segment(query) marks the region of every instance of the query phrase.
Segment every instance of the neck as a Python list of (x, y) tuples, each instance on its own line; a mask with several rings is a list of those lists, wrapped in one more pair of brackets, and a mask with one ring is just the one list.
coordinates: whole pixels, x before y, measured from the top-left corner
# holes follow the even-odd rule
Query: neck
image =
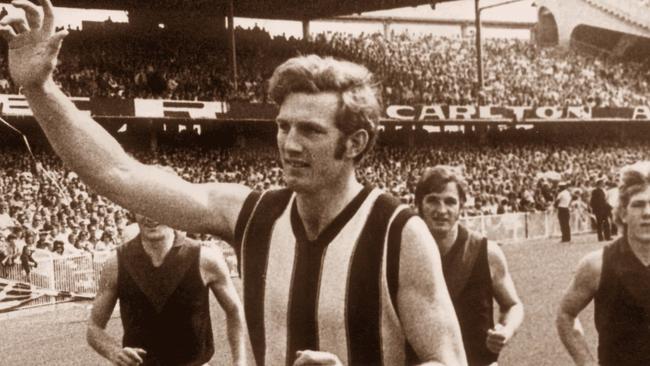
[(159, 266), (163, 262), (165, 257), (169, 252), (174, 244), (175, 236), (175, 232), (171, 230), (166, 232), (163, 238), (159, 240), (151, 240), (141, 237), (141, 240), (144, 250), (150, 258), (154, 266)]
[(354, 198), (362, 189), (363, 187), (356, 179), (354, 174), (350, 174), (348, 179), (341, 182), (341, 184), (334, 184), (326, 188), (313, 193), (298, 193), (296, 197), (297, 207), (309, 241), (315, 239), (323, 230)]
[(458, 224), (455, 224), (452, 229), (444, 233), (434, 233), (433, 235), (436, 242), (439, 248), (441, 255), (444, 255), (450, 251), (456, 241), (458, 234)]
[(645, 266), (650, 266), (650, 243), (637, 240), (633, 238), (628, 236), (628, 242), (633, 253), (641, 262)]

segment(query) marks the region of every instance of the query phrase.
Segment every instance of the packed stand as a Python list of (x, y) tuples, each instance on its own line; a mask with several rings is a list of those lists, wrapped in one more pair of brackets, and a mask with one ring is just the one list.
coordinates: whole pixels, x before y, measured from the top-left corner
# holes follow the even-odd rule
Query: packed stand
[[(362, 163), (357, 172), (360, 181), (378, 186), (408, 204), (413, 204), (415, 184), (424, 168), (438, 164), (462, 166), (469, 184), (468, 201), (463, 211), (466, 216), (552, 210), (557, 191), (557, 183), (561, 180), (571, 180), (576, 207), (585, 206), (597, 178), (605, 177), (612, 185), (616, 180), (616, 170), (627, 163), (647, 158), (647, 143), (641, 139), (624, 143), (604, 140), (598, 143), (573, 137), (571, 141), (542, 142), (535, 133), (513, 131), (500, 133), (488, 144), (477, 144), (470, 136), (457, 133), (430, 134), (423, 137), (425, 144), (409, 148), (385, 143), (386, 133), (381, 138), (383, 142)], [(32, 250), (37, 255), (62, 256), (109, 251), (134, 235), (131, 216), (121, 208), (89, 190), (74, 173), (67, 171), (53, 154), (44, 152), (37, 154), (37, 164), (19, 148), (5, 147), (0, 152), (0, 265), (22, 264), (27, 272), (32, 265)], [(272, 143), (244, 148), (201, 148), (184, 142), (176, 147), (162, 146), (157, 154), (137, 150), (132, 154), (141, 161), (170, 166), (184, 179), (194, 182), (209, 182), (214, 181), (240, 183), (258, 190), (278, 188), (284, 185), (276, 147)], [(200, 240), (219, 240), (206, 235), (195, 235)]]
[[(227, 40), (218, 38), (194, 38), (188, 43), (187, 38), (172, 31), (161, 29), (145, 34), (137, 34), (124, 24), (114, 23), (90, 32), (71, 31), (63, 46), (55, 79), (70, 96), (102, 96), (132, 98), (157, 98), (191, 100), (240, 100), (252, 102), (267, 102), (266, 83), (275, 67), (288, 58), (301, 53), (313, 53), (336, 56), (367, 64), (382, 83), (385, 104), (431, 104), (462, 105), (478, 103), (496, 105), (559, 105), (626, 106), (648, 105), (650, 92), (650, 67), (634, 62), (621, 62), (605, 57), (595, 57), (576, 51), (557, 48), (540, 48), (524, 40), (491, 38), (484, 40), (484, 88), (477, 94), (475, 45), (473, 38), (447, 37), (428, 35), (393, 34), (389, 39), (378, 33), (355, 35), (340, 33), (316, 36), (311, 43), (279, 36), (273, 38), (265, 31), (257, 27), (250, 29), (237, 28), (238, 85), (232, 83)], [(6, 60), (0, 60), (0, 93), (18, 93), (8, 76)]]
[[(236, 88), (232, 81), (227, 40), (218, 38), (193, 38), (191, 42), (184, 36), (172, 31), (161, 29), (145, 34), (138, 34), (119, 22), (90, 32), (70, 30), (61, 51), (54, 79), (69, 96), (92, 97), (154, 98), (189, 100), (245, 100), (253, 102), (266, 102), (266, 81), (279, 63), (298, 53), (299, 42), (281, 37), (271, 38), (268, 33), (256, 27), (249, 29), (237, 28), (238, 50), (238, 82)], [(19, 93), (18, 89), (10, 79), (4, 52), (0, 59), (0, 93)]]
[(476, 50), (473, 38), (441, 37), (431, 35), (415, 36), (404, 33), (387, 38), (378, 33), (357, 36), (336, 32), (329, 41), (336, 54), (369, 65), (382, 81), (385, 101), (390, 104), (449, 104), (460, 105), (480, 103), (484, 105), (559, 105), (624, 106), (648, 105), (650, 90), (650, 68), (639, 63), (618, 61), (604, 57), (595, 57), (575, 51), (556, 48), (540, 48), (525, 40), (490, 38), (483, 41), (484, 85), (482, 92), (477, 95)]

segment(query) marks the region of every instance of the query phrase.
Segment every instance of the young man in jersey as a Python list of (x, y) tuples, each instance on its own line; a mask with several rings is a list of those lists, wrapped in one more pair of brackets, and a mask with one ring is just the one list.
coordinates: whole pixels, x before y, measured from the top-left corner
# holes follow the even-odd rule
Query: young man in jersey
[(9, 64), (14, 82), (20, 85), (35, 115), (59, 156), (93, 189), (129, 209), (185, 231), (212, 233), (231, 242), (240, 258), (246, 316), (254, 354), (258, 365), (312, 364), (397, 365), (415, 360), (432, 365), (462, 365), (466, 363), (458, 323), (445, 285), (437, 248), (423, 221), (386, 195), (360, 184), (355, 177), (355, 165), (370, 148), (375, 137), (381, 109), (375, 83), (367, 69), (355, 64), (312, 56), (293, 58), (277, 68), (270, 82), (270, 93), (279, 107), (277, 141), (288, 189), (255, 194), (247, 187), (235, 184), (193, 184), (151, 166), (146, 166), (129, 157), (113, 137), (87, 115), (79, 112), (53, 81), (51, 76), (65, 31), (54, 32), (52, 6), (49, 0), (41, 0), (45, 17), (29, 1), (17, 0), (12, 4), (26, 11), (27, 21), (16, 18), (5, 20), (0, 32), (9, 42)]
[[(245, 348), (244, 313), (239, 297), (230, 277), (229, 270), (221, 251), (216, 247), (202, 245), (169, 227), (158, 223), (135, 213), (140, 233), (136, 238), (118, 248), (105, 264), (102, 271), (97, 296), (94, 301), (87, 329), (87, 342), (101, 355), (115, 364), (122, 365), (197, 365), (208, 364), (214, 353), (214, 346), (209, 303), (209, 289), (213, 292), (226, 315), (228, 340), (234, 365), (246, 365)], [(124, 332), (122, 343), (108, 334), (105, 329), (118, 299)]]
[[(467, 186), (461, 173), (452, 167), (440, 165), (426, 170), (416, 185), (415, 202), (420, 214), (434, 237), (441, 253), (444, 275), (460, 324), (465, 349), (469, 365), (482, 366), (496, 364), (499, 353), (508, 342), (522, 323), (524, 316), (523, 304), (519, 298), (514, 283), (508, 270), (506, 259), (502, 250), (495, 242), (489, 241), (481, 235), (469, 230), (459, 223), (461, 209), (466, 201)], [(493, 299), (499, 304), (500, 316), (496, 325), (493, 318)]]
[[(619, 200), (615, 215), (617, 222), (623, 229), (623, 236), (603, 248), (587, 254), (580, 262), (573, 278), (561, 301), (556, 323), (560, 338), (576, 365), (600, 365), (607, 366), (620, 365), (633, 366), (650, 365), (650, 262), (650, 161), (643, 161), (623, 168), (620, 175)], [(594, 320), (598, 336), (597, 359), (590, 353), (578, 315), (593, 299), (594, 303)]]

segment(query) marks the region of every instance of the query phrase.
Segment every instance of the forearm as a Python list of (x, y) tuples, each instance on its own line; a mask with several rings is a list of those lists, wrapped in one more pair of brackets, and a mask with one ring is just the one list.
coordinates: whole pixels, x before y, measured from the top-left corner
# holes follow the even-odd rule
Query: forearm
[(227, 335), (232, 357), (233, 365), (241, 366), (246, 365), (245, 338), (243, 315), (243, 312), (238, 309), (235, 309), (228, 314), (227, 319)]
[(66, 164), (99, 192), (110, 189), (111, 184), (103, 176), (114, 168), (126, 166), (131, 160), (116, 140), (103, 128), (88, 115), (78, 110), (69, 98), (50, 80), (41, 87), (24, 88), (23, 92), (35, 117), (44, 131), (53, 148)]
[(523, 322), (524, 316), (524, 311), (523, 304), (517, 303), (513, 305), (505, 311), (500, 314), (499, 322), (510, 334), (514, 334)]
[(580, 366), (594, 364), (595, 360), (591, 354), (582, 330), (580, 320), (567, 314), (560, 314), (556, 321), (556, 326), (561, 340), (567, 350), (571, 356), (575, 364)]
[(115, 355), (119, 353), (122, 348), (120, 343), (116, 339), (112, 337), (103, 329), (97, 326), (89, 326), (87, 329), (87, 334), (86, 336), (88, 344), (99, 354), (108, 360), (112, 361), (115, 359)]

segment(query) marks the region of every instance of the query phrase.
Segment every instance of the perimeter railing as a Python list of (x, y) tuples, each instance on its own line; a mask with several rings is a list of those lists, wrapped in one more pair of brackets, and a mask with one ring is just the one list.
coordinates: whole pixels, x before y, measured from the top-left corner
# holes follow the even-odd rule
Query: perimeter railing
[[(38, 264), (28, 276), (19, 264), (11, 266), (0, 266), (0, 277), (15, 281), (29, 282), (35, 286), (43, 288), (85, 293), (97, 293), (98, 284), (104, 263), (115, 252), (95, 252), (63, 256), (39, 256)], [(460, 219), (468, 228), (484, 234), (490, 239), (503, 243), (509, 243), (535, 239), (560, 237), (559, 223), (556, 213), (552, 211), (545, 212), (517, 213), (468, 217)], [(591, 217), (588, 212), (572, 212), (570, 220), (571, 232), (576, 234), (593, 232)], [(223, 252), (233, 277), (238, 277), (236, 256), (231, 247), (222, 242), (219, 245)], [(32, 301), (21, 307), (26, 308), (58, 303), (66, 299), (42, 297)]]

